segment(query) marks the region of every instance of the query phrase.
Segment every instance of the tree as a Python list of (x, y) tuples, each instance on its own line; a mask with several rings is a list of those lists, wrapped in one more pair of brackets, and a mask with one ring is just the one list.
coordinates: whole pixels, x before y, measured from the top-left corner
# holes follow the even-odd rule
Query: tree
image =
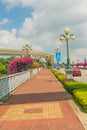
[(0, 74), (6, 74), (7, 72), (6, 66), (4, 65), (0, 62)]
[(52, 67), (51, 60), (50, 58), (46, 58), (46, 63), (47, 67)]

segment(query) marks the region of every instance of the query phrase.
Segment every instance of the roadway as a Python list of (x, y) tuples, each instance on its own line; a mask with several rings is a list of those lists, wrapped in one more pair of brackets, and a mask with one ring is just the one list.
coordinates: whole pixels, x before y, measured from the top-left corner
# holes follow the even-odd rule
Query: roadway
[[(87, 70), (83, 69), (81, 69), (81, 76), (75, 76), (73, 77), (72, 75), (72, 79), (73, 78), (77, 81), (87, 83)], [(60, 70), (59, 71), (63, 73), (64, 75), (65, 73), (65, 69), (64, 68), (60, 68)]]
[(87, 83), (87, 70), (85, 70), (81, 69), (81, 76), (72, 77), (77, 81)]

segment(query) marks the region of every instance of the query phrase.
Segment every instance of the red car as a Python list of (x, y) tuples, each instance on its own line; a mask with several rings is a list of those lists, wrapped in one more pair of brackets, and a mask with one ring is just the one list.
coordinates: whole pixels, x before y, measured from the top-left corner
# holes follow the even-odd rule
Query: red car
[(81, 70), (78, 68), (74, 68), (72, 71), (72, 75), (75, 76), (81, 76)]

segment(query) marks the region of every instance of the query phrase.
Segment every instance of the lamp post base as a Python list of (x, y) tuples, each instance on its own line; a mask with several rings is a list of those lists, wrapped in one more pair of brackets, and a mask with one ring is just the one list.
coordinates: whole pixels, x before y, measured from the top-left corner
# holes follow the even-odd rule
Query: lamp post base
[(57, 69), (61, 68), (60, 67), (59, 62), (57, 62)]
[(67, 79), (71, 79), (72, 77), (72, 69), (66, 69), (66, 73)]
[(67, 69), (70, 69), (71, 68), (70, 63), (70, 58), (67, 58)]

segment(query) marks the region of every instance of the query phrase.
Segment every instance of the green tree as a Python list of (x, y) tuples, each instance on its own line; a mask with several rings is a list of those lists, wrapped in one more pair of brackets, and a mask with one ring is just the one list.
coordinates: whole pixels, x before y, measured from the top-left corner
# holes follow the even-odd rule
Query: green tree
[(51, 67), (52, 67), (51, 60), (50, 58), (46, 58), (46, 63), (48, 68)]
[(6, 66), (4, 65), (0, 62), (0, 74), (6, 74), (7, 72)]
[(16, 57), (14, 57), (2, 58), (1, 56), (0, 61), (0, 76), (3, 76), (7, 74), (7, 68), (10, 61)]

